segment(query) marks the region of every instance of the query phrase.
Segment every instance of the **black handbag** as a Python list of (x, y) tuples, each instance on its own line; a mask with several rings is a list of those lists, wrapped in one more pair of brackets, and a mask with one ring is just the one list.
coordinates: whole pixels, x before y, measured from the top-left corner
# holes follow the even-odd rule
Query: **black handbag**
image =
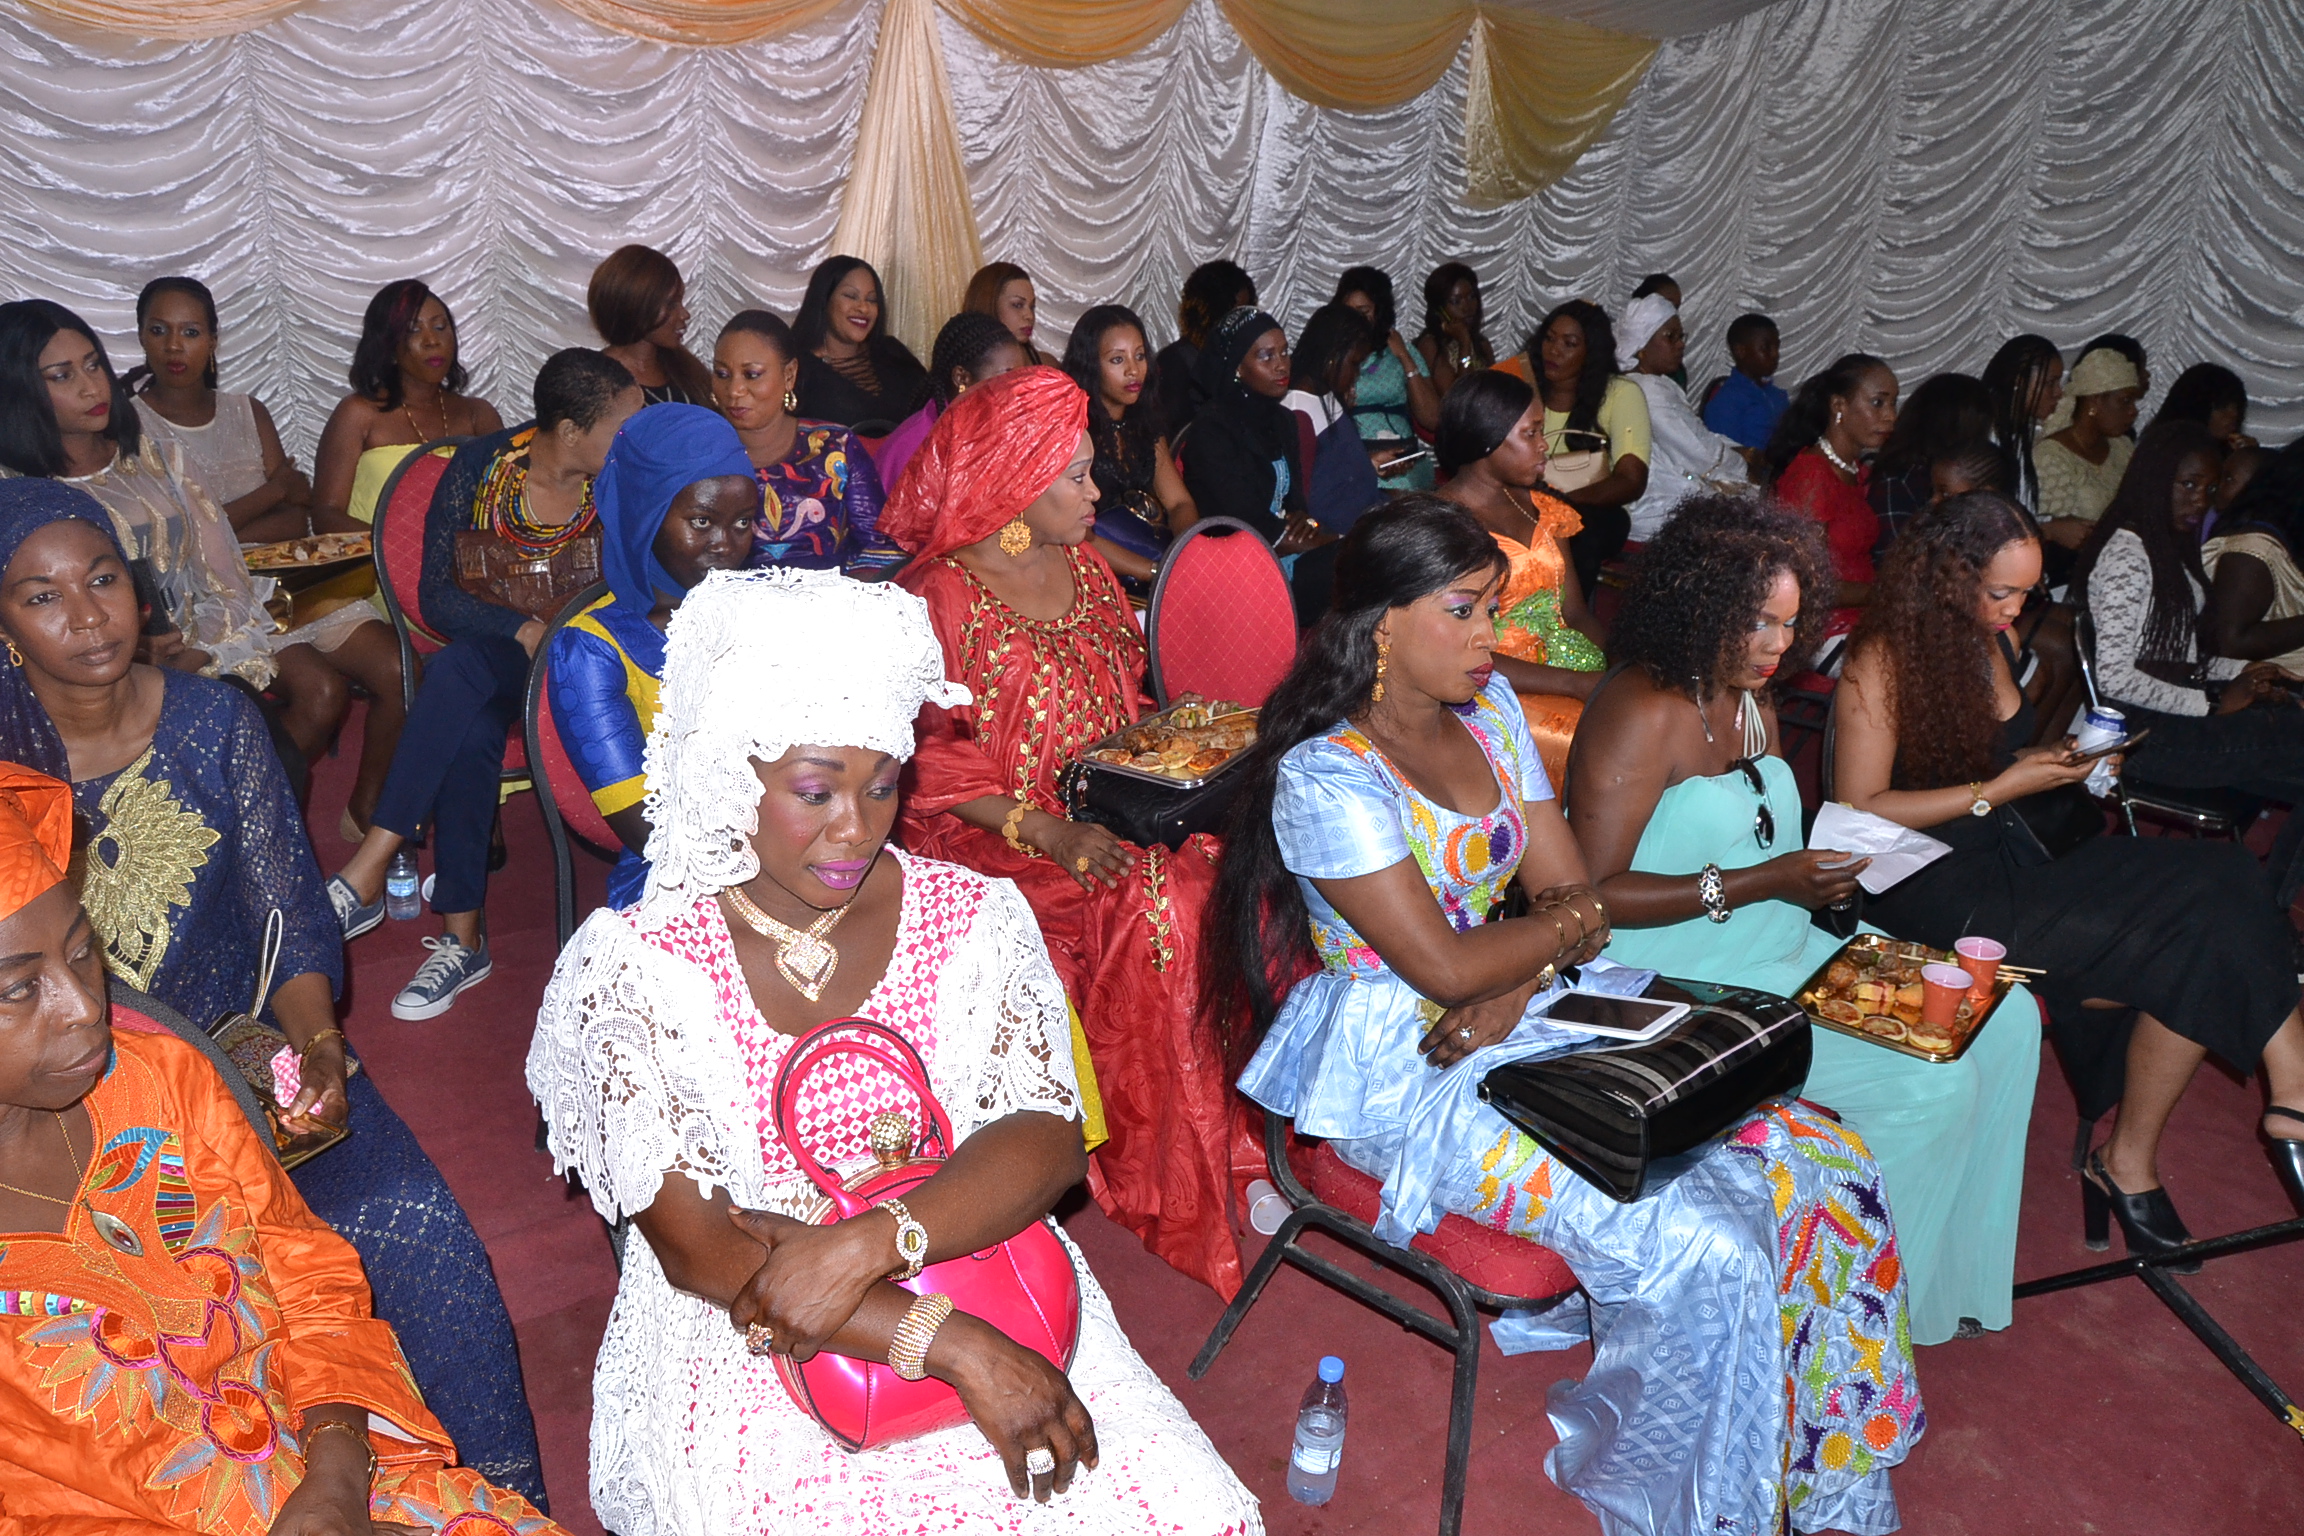
[(1811, 1025), (1804, 1011), (1789, 999), (1751, 989), (1690, 981), (1658, 981), (1645, 995), (1690, 1003), (1693, 1011), (1658, 1039), (1642, 1044), (1605, 1043), (1570, 1055), (1504, 1065), (1486, 1074), (1479, 1096), (1581, 1177), (1619, 1202), (1629, 1202), (1672, 1179), (1695, 1159), (1683, 1158), (1732, 1128), (1764, 1101), (1798, 1094), (1811, 1067)]
[(1142, 847), (1158, 844), (1176, 850), (1196, 832), (1220, 833), (1242, 779), (1240, 771), (1247, 753), (1237, 753), (1195, 787), (1156, 784), (1085, 759), (1066, 765), (1058, 784), (1069, 820), (1103, 825), (1123, 841)]

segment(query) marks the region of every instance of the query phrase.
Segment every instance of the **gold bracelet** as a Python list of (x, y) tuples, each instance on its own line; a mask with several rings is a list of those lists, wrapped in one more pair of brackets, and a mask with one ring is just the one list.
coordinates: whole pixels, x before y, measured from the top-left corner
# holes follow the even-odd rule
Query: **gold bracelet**
[(379, 1472), (380, 1464), (365, 1429), (349, 1421), (330, 1418), (308, 1428), (304, 1435), (303, 1451), (308, 1467), (313, 1446), (319, 1435), (332, 1429), (353, 1435), (366, 1456), (368, 1481), (372, 1484)]
[(922, 1295), (912, 1303), (892, 1334), (887, 1352), (887, 1363), (903, 1380), (916, 1381), (926, 1376), (926, 1356), (934, 1337), (955, 1309), (949, 1296), (941, 1292)]
[(1029, 857), (1037, 852), (1035, 848), (1021, 841), (1019, 835), (1022, 820), (1030, 808), (1028, 802), (1019, 796), (1014, 807), (1005, 817), (1000, 828), (1002, 837), (1012, 849)]
[(348, 1039), (340, 1028), (328, 1027), (314, 1034), (298, 1052), (298, 1058), (300, 1063), (324, 1040), (330, 1036), (345, 1041), (348, 1047)]

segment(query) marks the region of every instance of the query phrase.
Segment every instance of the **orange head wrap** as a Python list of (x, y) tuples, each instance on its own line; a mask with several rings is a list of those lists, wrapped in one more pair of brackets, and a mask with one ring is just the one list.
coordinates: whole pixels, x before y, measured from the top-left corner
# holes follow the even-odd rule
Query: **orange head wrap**
[(969, 389), (942, 412), (928, 438), (903, 471), (880, 518), (879, 527), (919, 563), (987, 538), (1037, 500), (1071, 461), (1087, 425), (1088, 397), (1075, 381), (1057, 368), (1038, 366), (1016, 370)]
[(74, 808), (71, 790), (64, 782), (13, 763), (0, 762), (0, 920), (10, 917), (63, 880), (69, 862)]

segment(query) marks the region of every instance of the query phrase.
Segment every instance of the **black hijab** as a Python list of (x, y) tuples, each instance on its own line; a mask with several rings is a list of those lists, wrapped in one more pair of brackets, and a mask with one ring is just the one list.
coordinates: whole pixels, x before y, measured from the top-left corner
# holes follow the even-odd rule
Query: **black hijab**
[(1209, 405), (1221, 408), (1216, 414), (1236, 421), (1250, 441), (1263, 450), (1266, 461), (1283, 456), (1297, 441), (1294, 415), (1278, 401), (1252, 391), (1238, 376), (1239, 368), (1262, 334), (1285, 330), (1277, 320), (1262, 310), (1244, 306), (1231, 310), (1213, 327), (1197, 363), (1197, 380)]

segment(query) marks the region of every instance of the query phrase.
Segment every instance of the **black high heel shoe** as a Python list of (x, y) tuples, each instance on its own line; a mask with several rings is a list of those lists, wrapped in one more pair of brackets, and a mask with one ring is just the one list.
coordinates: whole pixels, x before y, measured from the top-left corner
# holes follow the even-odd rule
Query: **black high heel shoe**
[[(2089, 1249), (2099, 1252), (2109, 1247), (2109, 1218), (2117, 1217), (2130, 1255), (2149, 1257), (2181, 1247), (2193, 1240), (2163, 1187), (2132, 1195), (2120, 1190), (2107, 1171), (2100, 1150), (2090, 1154), (2083, 1172), (2084, 1241)], [(2168, 1273), (2191, 1274), (2201, 1271), (2201, 1260), (2163, 1266)], [(2287, 1144), (2301, 1154), (2304, 1144)]]
[[(2268, 1137), (2270, 1153), (2276, 1171), (2291, 1201), (2304, 1212), (2304, 1139)], [(2279, 1115), (2304, 1126), (2304, 1112), (2274, 1104), (2267, 1107), (2267, 1115)]]

